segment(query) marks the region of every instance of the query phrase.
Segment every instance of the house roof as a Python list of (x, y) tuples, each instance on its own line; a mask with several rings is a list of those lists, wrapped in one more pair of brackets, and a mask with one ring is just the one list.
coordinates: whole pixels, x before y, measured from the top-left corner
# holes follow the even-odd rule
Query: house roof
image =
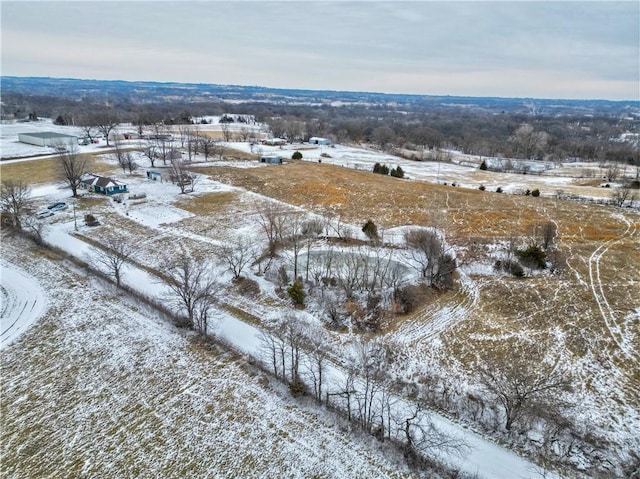
[(102, 188), (106, 188), (112, 186), (126, 186), (126, 184), (111, 178), (98, 175), (90, 174), (86, 174), (81, 178), (81, 182), (85, 183), (88, 186), (98, 186)]

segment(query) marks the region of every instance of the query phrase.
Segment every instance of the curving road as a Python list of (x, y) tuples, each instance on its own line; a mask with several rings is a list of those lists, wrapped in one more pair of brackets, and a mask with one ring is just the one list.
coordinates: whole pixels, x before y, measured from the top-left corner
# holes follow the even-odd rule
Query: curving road
[(0, 349), (4, 349), (16, 339), (44, 314), (48, 305), (46, 295), (36, 279), (27, 274), (11, 263), (0, 261)]

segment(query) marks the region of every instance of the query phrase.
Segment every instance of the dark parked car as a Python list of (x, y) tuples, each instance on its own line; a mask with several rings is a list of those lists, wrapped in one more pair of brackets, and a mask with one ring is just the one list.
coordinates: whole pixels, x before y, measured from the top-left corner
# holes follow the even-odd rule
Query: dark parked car
[(67, 204), (64, 202), (56, 202), (47, 206), (47, 209), (51, 211), (60, 211), (68, 208)]

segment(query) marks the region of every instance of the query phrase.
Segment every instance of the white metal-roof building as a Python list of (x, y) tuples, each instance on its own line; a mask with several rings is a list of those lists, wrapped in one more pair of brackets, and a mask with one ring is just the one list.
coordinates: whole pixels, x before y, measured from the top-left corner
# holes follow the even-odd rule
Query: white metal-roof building
[(309, 138), (309, 144), (326, 145), (331, 145), (331, 140), (327, 138), (319, 137), (313, 137)]
[(276, 164), (281, 164), (283, 163), (282, 158), (281, 156), (273, 155), (264, 155), (260, 156), (259, 163)]
[(31, 133), (19, 133), (18, 138), (20, 142), (44, 147), (69, 146), (76, 145), (78, 144), (78, 140), (77, 136), (68, 135), (54, 132), (35, 132)]

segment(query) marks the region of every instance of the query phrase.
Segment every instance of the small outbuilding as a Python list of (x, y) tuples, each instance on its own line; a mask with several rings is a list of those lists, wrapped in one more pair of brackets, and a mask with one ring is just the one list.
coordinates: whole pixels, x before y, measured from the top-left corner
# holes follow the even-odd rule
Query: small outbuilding
[(80, 181), (79, 187), (92, 192), (108, 195), (112, 195), (127, 192), (127, 185), (112, 178), (100, 176), (101, 175), (85, 174)]
[(169, 170), (147, 170), (146, 175), (149, 180), (160, 182), (167, 182), (172, 181), (172, 176)]
[(327, 139), (328, 138), (316, 137), (311, 137), (308, 142), (309, 144), (324, 145), (331, 145), (331, 140)]
[(38, 146), (49, 147), (56, 147), (61, 146), (70, 147), (78, 144), (78, 137), (76, 136), (52, 132), (34, 132), (32, 133), (19, 133), (18, 136), (19, 142)]
[(262, 140), (262, 144), (266, 145), (275, 146), (281, 146), (286, 144), (288, 140), (281, 138), (270, 138)]
[(259, 161), (260, 163), (273, 164), (281, 164), (283, 163), (282, 158), (281, 156), (276, 156), (264, 155), (259, 157)]

